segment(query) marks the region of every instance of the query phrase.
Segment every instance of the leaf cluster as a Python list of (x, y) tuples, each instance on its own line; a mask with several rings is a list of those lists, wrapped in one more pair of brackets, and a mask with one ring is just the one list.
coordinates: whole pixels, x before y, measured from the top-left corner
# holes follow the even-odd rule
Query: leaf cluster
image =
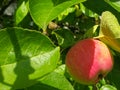
[[(120, 47), (119, 43), (120, 31), (119, 23), (120, 21), (120, 0), (1, 0), (0, 7), (0, 90), (120, 90), (119, 82), (120, 83), (119, 76), (120, 78), (120, 69), (119, 71), (120, 66), (119, 62), (120, 56)], [(108, 45), (113, 55), (114, 61), (114, 66), (112, 71), (104, 78), (94, 86), (90, 86), (82, 85), (74, 81), (67, 71), (65, 64), (65, 60), (66, 54), (71, 46), (75, 44), (76, 42), (86, 38), (95, 38), (99, 39)]]

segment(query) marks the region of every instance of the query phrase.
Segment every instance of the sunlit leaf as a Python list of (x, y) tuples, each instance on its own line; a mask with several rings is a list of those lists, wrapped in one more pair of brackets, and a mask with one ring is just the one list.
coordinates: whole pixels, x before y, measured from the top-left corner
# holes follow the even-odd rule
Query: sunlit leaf
[(104, 85), (99, 89), (102, 90), (117, 90), (114, 86), (110, 85)]
[(52, 43), (47, 37), (36, 31), (31, 30), (27, 30), (20, 28), (9, 28), (1, 30), (0, 31), (0, 78), (0, 90), (11, 90), (15, 89), (24, 88), (32, 85), (36, 83), (38, 79), (51, 72), (56, 68), (58, 60), (59, 60), (60, 53), (59, 52), (59, 47), (55, 47)]
[(28, 0), (27, 2), (23, 1), (16, 11), (15, 21), (17, 26), (23, 19), (24, 19), (28, 12), (28, 5), (27, 7), (28, 3)]
[(99, 39), (106, 43), (107, 44), (112, 48), (117, 51), (120, 52), (120, 27), (118, 22), (116, 18), (111, 12), (107, 11), (105, 12), (103, 12), (101, 17), (100, 30)]
[(71, 6), (80, 2), (86, 1), (84, 0), (56, 0), (58, 1), (54, 0), (29, 0), (29, 6), (31, 15), (35, 23), (44, 30), (45, 30), (49, 22), (54, 19), (65, 10)]

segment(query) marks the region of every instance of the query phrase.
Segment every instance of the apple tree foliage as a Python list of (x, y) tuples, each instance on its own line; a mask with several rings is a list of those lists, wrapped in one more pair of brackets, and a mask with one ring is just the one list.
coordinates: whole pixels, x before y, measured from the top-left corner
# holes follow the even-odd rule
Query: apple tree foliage
[[(119, 62), (120, 56), (120, 28), (119, 24), (120, 20), (120, 0), (1, 0), (0, 7), (0, 90), (120, 90), (120, 60)], [(87, 86), (78, 83), (71, 77), (66, 68), (65, 61), (66, 54), (67, 52), (73, 44), (80, 40), (84, 39), (86, 38), (96, 38), (104, 42), (110, 49), (112, 53), (114, 60), (114, 66), (112, 70), (106, 77), (99, 81), (96, 85), (91, 85)]]

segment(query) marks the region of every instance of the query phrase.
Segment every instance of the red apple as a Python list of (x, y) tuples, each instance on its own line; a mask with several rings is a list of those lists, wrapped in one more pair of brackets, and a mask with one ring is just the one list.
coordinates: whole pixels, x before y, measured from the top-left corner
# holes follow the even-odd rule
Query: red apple
[(86, 40), (82, 40), (76, 43), (68, 52), (66, 58), (66, 66), (69, 72), (74, 79), (79, 82), (79, 83), (88, 85), (92, 84), (96, 84), (101, 78), (106, 76), (111, 70), (113, 66), (113, 59), (111, 54), (107, 46), (102, 42), (98, 40), (92, 39), (84, 39)]

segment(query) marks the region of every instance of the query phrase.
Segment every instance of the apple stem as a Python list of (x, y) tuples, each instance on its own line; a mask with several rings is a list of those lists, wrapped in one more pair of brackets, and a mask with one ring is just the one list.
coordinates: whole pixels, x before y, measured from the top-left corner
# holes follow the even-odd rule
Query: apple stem
[(98, 76), (98, 79), (102, 79), (103, 77), (102, 73), (101, 75), (100, 73)]

